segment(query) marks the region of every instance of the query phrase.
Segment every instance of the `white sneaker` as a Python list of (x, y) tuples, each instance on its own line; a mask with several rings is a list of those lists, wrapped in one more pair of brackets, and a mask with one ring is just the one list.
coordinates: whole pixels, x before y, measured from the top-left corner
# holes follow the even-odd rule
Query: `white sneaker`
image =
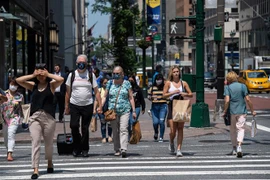
[(183, 153), (182, 155), (181, 150), (177, 150), (176, 157), (183, 157)]
[(149, 116), (152, 117), (151, 110), (149, 110), (147, 111)]
[(169, 148), (168, 148), (172, 154), (173, 152), (174, 154), (175, 150), (174, 144), (169, 144)]
[(163, 142), (163, 138), (161, 138), (160, 137), (159, 142)]
[(238, 158), (242, 158), (243, 154), (242, 151), (241, 146), (238, 146), (237, 149), (237, 156)]
[(236, 155), (237, 153), (235, 149), (233, 149), (231, 153), (231, 155)]

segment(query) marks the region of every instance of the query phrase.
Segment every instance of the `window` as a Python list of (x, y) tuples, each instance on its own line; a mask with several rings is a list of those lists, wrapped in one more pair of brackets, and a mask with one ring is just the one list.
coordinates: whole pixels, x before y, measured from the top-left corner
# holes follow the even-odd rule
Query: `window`
[(239, 29), (239, 21), (236, 21), (235, 28), (236, 26), (236, 30), (238, 33)]
[(238, 12), (238, 8), (231, 8), (231, 12), (233, 13), (237, 13)]

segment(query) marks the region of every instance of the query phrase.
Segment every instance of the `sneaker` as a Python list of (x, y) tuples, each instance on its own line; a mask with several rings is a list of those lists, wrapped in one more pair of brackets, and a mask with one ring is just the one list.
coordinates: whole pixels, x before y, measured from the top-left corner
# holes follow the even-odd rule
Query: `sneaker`
[(116, 151), (114, 155), (116, 156), (120, 156), (121, 154), (120, 150), (119, 152), (118, 150), (117, 153)]
[(163, 138), (161, 138), (160, 137), (159, 142), (163, 142)]
[(104, 143), (106, 143), (106, 138), (103, 138), (101, 142)]
[(108, 138), (108, 142), (112, 142), (113, 141), (112, 137), (109, 136)]
[(174, 144), (169, 144), (169, 149), (172, 154), (173, 152), (174, 154), (175, 150)]
[(231, 155), (236, 155), (237, 153), (235, 149), (233, 149), (231, 153)]
[(122, 151), (121, 155), (122, 153), (122, 158), (126, 158), (127, 154), (126, 156), (126, 151)]
[(181, 150), (177, 150), (176, 157), (182, 157), (183, 156), (181, 152)]
[(82, 151), (82, 156), (85, 157), (89, 157), (88, 151)]
[(237, 156), (238, 158), (242, 158), (243, 154), (242, 151), (241, 146), (238, 146), (237, 149)]
[(152, 117), (151, 110), (149, 110), (147, 111), (149, 116)]
[(157, 140), (158, 136), (159, 135), (155, 133), (154, 136), (154, 140)]

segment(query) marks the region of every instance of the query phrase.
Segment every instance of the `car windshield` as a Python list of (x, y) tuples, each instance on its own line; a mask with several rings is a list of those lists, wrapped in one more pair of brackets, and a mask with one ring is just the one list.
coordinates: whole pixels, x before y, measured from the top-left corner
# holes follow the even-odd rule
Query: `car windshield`
[(265, 71), (267, 75), (270, 75), (270, 69), (261, 69)]
[(248, 75), (249, 78), (266, 78), (267, 77), (265, 73), (263, 72), (249, 72)]
[(205, 72), (204, 75), (205, 78), (209, 78), (213, 77), (213, 73), (209, 72)]

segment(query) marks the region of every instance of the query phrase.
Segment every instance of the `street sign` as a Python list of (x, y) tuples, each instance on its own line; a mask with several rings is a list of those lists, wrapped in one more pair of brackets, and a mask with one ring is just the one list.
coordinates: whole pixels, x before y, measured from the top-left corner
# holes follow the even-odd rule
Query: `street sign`
[(169, 31), (170, 36), (186, 36), (186, 20), (170, 20), (169, 22), (169, 26), (170, 32)]

